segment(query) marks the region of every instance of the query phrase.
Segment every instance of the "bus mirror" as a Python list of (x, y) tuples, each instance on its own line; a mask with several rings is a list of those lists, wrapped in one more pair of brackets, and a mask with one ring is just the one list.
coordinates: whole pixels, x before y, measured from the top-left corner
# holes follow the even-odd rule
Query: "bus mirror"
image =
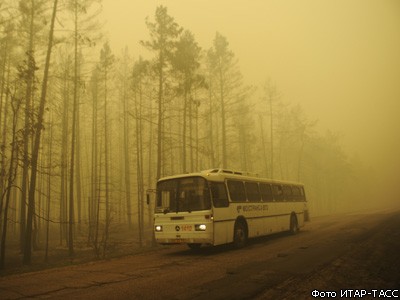
[(157, 190), (155, 189), (147, 189), (146, 192), (146, 201), (147, 205), (150, 205), (150, 193), (156, 193)]

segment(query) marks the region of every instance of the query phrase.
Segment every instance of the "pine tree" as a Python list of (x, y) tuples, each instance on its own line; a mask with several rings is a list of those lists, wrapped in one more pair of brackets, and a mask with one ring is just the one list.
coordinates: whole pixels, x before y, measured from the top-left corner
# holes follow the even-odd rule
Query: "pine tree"
[(144, 227), (144, 166), (143, 162), (144, 158), (143, 147), (143, 105), (144, 81), (148, 71), (148, 61), (143, 60), (140, 56), (138, 61), (134, 64), (133, 71), (133, 80), (134, 102), (134, 115), (136, 126), (136, 158), (137, 180), (137, 194), (138, 204), (137, 202), (139, 233), (139, 242), (141, 246), (143, 245)]
[(221, 125), (220, 130), (218, 124), (216, 127), (218, 131), (215, 136), (217, 137), (221, 134), (221, 168), (227, 168), (230, 160), (228, 150), (228, 120), (231, 119), (234, 112), (234, 108), (244, 97), (247, 92), (248, 88), (243, 87), (242, 76), (238, 67), (234, 54), (229, 48), (229, 44), (226, 38), (217, 32), (213, 42), (213, 46), (208, 52), (207, 56), (210, 73), (211, 81), (209, 84), (212, 89), (212, 94), (215, 94), (216, 102), (218, 105), (220, 116), (219, 121)]
[(36, 130), (34, 140), (34, 146), (32, 154), (32, 167), (30, 184), (29, 188), (28, 209), (26, 233), (24, 248), (23, 264), (30, 264), (31, 260), (32, 225), (33, 221), (33, 217), (35, 206), (35, 201), (36, 179), (38, 164), (39, 149), (41, 138), (41, 133), (43, 125), (43, 118), (46, 99), (48, 76), (50, 65), (51, 54), (53, 45), (54, 29), (55, 20), (57, 11), (58, 0), (54, 0), (53, 9), (51, 20), (49, 35), (48, 45), (45, 64), (42, 85), (41, 95), (39, 107), (38, 117), (38, 121), (36, 125)]
[(158, 83), (158, 95), (157, 99), (158, 105), (157, 136), (157, 162), (156, 179), (160, 178), (162, 174), (162, 167), (163, 159), (162, 155), (163, 151), (163, 135), (164, 127), (163, 123), (164, 119), (164, 104), (166, 96), (166, 81), (170, 67), (171, 57), (176, 45), (176, 40), (181, 31), (178, 25), (170, 15), (168, 15), (167, 8), (163, 6), (159, 6), (156, 10), (155, 17), (155, 22), (153, 23), (146, 19), (146, 24), (150, 32), (150, 41), (140, 41), (146, 48), (155, 53), (156, 57), (154, 60), (154, 71), (156, 75)]
[(101, 50), (100, 57), (100, 61), (99, 66), (103, 77), (104, 99), (104, 139), (105, 171), (105, 208), (106, 212), (105, 229), (104, 234), (105, 232), (104, 248), (103, 253), (105, 256), (105, 251), (108, 238), (109, 234), (109, 228), (111, 220), (110, 209), (110, 168), (109, 164), (110, 154), (110, 148), (109, 150), (110, 142), (109, 129), (110, 127), (108, 105), (108, 82), (112, 65), (113, 65), (115, 59), (112, 53), (108, 42), (106, 42)]
[(199, 86), (205, 87), (204, 78), (200, 73), (200, 61), (201, 49), (196, 42), (192, 33), (186, 30), (181, 36), (176, 45), (176, 50), (173, 55), (172, 64), (177, 77), (178, 77), (178, 95), (183, 95), (183, 112), (182, 117), (183, 121), (182, 128), (182, 172), (187, 173), (187, 130), (189, 126), (190, 152), (190, 159), (191, 165), (190, 170), (192, 173), (194, 168), (193, 166), (194, 160), (192, 140), (193, 140), (193, 115), (192, 111), (196, 100), (193, 97), (195, 88)]

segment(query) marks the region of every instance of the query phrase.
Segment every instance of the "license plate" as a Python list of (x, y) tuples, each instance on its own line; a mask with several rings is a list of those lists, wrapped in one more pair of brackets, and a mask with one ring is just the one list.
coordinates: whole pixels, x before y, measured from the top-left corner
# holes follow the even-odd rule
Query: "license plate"
[(182, 225), (181, 228), (182, 231), (192, 231), (192, 225)]

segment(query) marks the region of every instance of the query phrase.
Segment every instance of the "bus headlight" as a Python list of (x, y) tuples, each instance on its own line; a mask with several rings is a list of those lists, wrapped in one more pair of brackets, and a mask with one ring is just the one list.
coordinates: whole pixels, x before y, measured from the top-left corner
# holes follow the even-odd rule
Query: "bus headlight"
[(205, 231), (206, 229), (206, 225), (204, 224), (196, 224), (195, 227), (195, 231)]
[(155, 231), (158, 232), (162, 232), (163, 230), (162, 226), (160, 225), (156, 225), (155, 227)]

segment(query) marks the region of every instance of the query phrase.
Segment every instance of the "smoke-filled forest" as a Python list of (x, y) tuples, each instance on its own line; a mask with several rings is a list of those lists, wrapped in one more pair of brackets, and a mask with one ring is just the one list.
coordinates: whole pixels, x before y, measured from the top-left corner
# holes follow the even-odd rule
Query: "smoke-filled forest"
[[(303, 182), (305, 186), (311, 216), (341, 212), (368, 206), (372, 176), (366, 164), (343, 151), (341, 137), (335, 130), (323, 132), (317, 129), (318, 121), (309, 117), (305, 109), (286, 100), (272, 78), (261, 84), (249, 85), (242, 74), (238, 57), (230, 45), (229, 37), (216, 30), (208, 49), (198, 43), (190, 28), (183, 28), (165, 6), (158, 6), (152, 15), (142, 17), (147, 29), (147, 39), (137, 41), (141, 46), (141, 53), (132, 53), (127, 49), (116, 53), (103, 31), (99, 0), (6, 0), (0, 2), (0, 215), (1, 254), (0, 268), (6, 268), (10, 256), (18, 253), (18, 261), (30, 266), (34, 256), (38, 260), (50, 260), (55, 251), (62, 251), (64, 257), (73, 257), (83, 249), (88, 249), (92, 257), (107, 257), (127, 239), (133, 240), (132, 248), (149, 247), (152, 241), (152, 214), (156, 181), (164, 176), (203, 170), (217, 167), (254, 172), (264, 177)], [(150, 192), (150, 204), (146, 203), (146, 192)]]

